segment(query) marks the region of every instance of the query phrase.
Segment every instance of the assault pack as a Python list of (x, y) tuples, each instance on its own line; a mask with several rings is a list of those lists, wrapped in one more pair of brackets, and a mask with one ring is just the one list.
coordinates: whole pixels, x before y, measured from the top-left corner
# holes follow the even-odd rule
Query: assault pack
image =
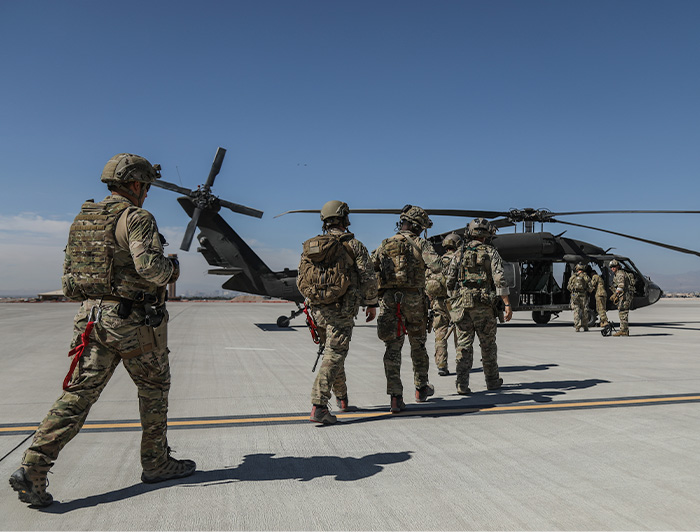
[(349, 241), (355, 236), (351, 233), (345, 233), (341, 235), (327, 234), (314, 237), (304, 242), (297, 279), (297, 286), (304, 297), (308, 299), (311, 304), (329, 304), (337, 302), (347, 291), (351, 284), (355, 265), (355, 256)]
[(413, 240), (400, 233), (383, 241), (378, 249), (374, 258), (375, 268), (379, 273), (379, 289), (404, 288), (409, 288), (413, 289), (424, 288), (425, 282), (425, 271), (426, 267), (420, 250)]

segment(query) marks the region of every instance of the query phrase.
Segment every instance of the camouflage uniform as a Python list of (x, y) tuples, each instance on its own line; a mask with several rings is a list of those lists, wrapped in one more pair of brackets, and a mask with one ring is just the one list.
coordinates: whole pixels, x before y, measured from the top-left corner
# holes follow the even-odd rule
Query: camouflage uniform
[(495, 306), (500, 296), (510, 295), (504, 274), (502, 260), (498, 252), (493, 246), (475, 239), (468, 242), (453, 258), (446, 276), (450, 297), (448, 301), (451, 308), (451, 317), (456, 326), (457, 340), (456, 373), (456, 383), (458, 391), (468, 391), (470, 374), (473, 363), (473, 346), (476, 334), (479, 338), (482, 362), (487, 388), (492, 389), (498, 388), (502, 382), (500, 378), (497, 357), (496, 335), (497, 331), (497, 317)]
[[(430, 307), (433, 312), (433, 317), (432, 326), (435, 337), (435, 361), (437, 368), (447, 374), (448, 370), (448, 361), (447, 338), (451, 322), (447, 305), (447, 293), (445, 282), (444, 273), (434, 274), (429, 270), (426, 272), (428, 279), (425, 286), (430, 298)], [(455, 250), (448, 250), (441, 256), (442, 271), (446, 272), (455, 253)], [(430, 283), (434, 283), (434, 293), (429, 289)], [(453, 336), (456, 350), (457, 344), (457, 335)]]
[[(312, 305), (312, 315), (317, 325), (320, 342), (325, 346), (322, 362), (311, 391), (311, 401), (313, 405), (326, 406), (331, 397), (331, 391), (339, 398), (347, 398), (347, 389), (344, 362), (348, 351), (355, 319), (360, 306), (377, 306), (377, 283), (375, 273), (366, 247), (357, 239), (351, 238), (348, 242), (354, 253), (356, 270), (352, 272), (350, 289), (334, 304)], [(345, 231), (332, 227), (327, 233), (338, 235), (349, 235)]]
[(588, 299), (588, 294), (591, 290), (591, 278), (582, 270), (577, 270), (570, 278), (567, 287), (571, 294), (571, 307), (573, 312), (574, 326), (577, 333), (583, 327), (583, 331), (589, 331), (589, 318)]
[(108, 214), (107, 218), (119, 217), (126, 209), (127, 248), (117, 247), (114, 251), (114, 283), (129, 292), (129, 280), (136, 281), (140, 291), (156, 306), (160, 305), (161, 324), (156, 328), (145, 326), (146, 308), (142, 302), (134, 302), (132, 311), (125, 319), (119, 316), (119, 301), (116, 293), (104, 293), (100, 298), (94, 294), (83, 300), (74, 322), (74, 337), (71, 346), (75, 348), (80, 343), (93, 307), (102, 307), (101, 319), (96, 322), (88, 344), (64, 391), (54, 404), (36, 432), (33, 442), (24, 454), (23, 465), (51, 465), (61, 450), (80, 430), (90, 410), (121, 361), (137, 386), (142, 427), (141, 460), (144, 470), (155, 469), (168, 458), (168, 447), (166, 433), (168, 394), (170, 383), (170, 375), (166, 334), (168, 317), (163, 304), (163, 291), (159, 288), (177, 279), (179, 272), (177, 263), (165, 257), (155, 220), (147, 210), (136, 207), (126, 198), (112, 194), (97, 204), (86, 203), (72, 226), (64, 262), (64, 292), (75, 297), (75, 277), (82, 267), (74, 259), (75, 241), (85, 237), (75, 230), (88, 209), (102, 208)]
[[(407, 334), (409, 339), (414, 376), (414, 385), (417, 390), (429, 385), (428, 375), (429, 359), (425, 345), (427, 336), (428, 299), (425, 293), (425, 272), (427, 268), (437, 273), (441, 271), (441, 262), (431, 243), (407, 230), (401, 230), (394, 236), (386, 240), (371, 254), (375, 269), (379, 274), (379, 297), (380, 311), (377, 320), (377, 331), (379, 339), (385, 343), (384, 365), (387, 382), (387, 394), (394, 396), (403, 396), (403, 388), (400, 374), (402, 345)], [(409, 286), (388, 287), (386, 282), (387, 276), (386, 265), (381, 259), (387, 244), (398, 239), (412, 242), (411, 247), (417, 247), (412, 250), (418, 264), (412, 273), (413, 280)], [(397, 314), (401, 315), (401, 325)]]
[(603, 278), (600, 274), (595, 273), (591, 278), (591, 286), (593, 291), (596, 303), (596, 311), (599, 318), (600, 324), (601, 327), (606, 325), (608, 321), (606, 309), (607, 305), (607, 295)]
[(619, 314), (620, 326), (620, 333), (629, 333), (629, 323), (628, 318), (632, 300), (634, 296), (634, 291), (629, 274), (622, 269), (618, 269), (613, 278), (613, 293), (617, 295), (617, 306)]

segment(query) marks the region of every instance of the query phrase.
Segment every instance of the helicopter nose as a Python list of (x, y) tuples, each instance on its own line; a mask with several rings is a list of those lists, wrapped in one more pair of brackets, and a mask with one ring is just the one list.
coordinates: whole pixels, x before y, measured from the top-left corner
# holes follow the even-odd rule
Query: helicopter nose
[(652, 282), (650, 282), (648, 288), (648, 294), (649, 304), (654, 304), (660, 299), (663, 294), (662, 290), (659, 286)]

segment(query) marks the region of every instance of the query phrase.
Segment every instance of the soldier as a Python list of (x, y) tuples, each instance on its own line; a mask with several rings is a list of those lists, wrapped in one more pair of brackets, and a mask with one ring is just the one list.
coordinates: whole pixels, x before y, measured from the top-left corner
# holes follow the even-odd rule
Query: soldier
[(481, 217), (468, 223), (467, 232), (470, 240), (453, 258), (446, 277), (449, 294), (450, 313), (457, 331), (456, 382), (457, 393), (461, 395), (470, 395), (469, 375), (473, 362), (473, 344), (476, 333), (479, 338), (483, 368), (487, 389), (494, 390), (501, 388), (503, 380), (499, 375), (496, 340), (497, 326), (497, 315), (496, 306), (498, 299), (502, 300), (505, 307), (504, 321), (511, 321), (512, 311), (509, 301), (509, 291), (504, 275), (502, 260), (497, 250), (486, 241), (492, 237), (494, 231), (490, 223)]
[(604, 327), (608, 324), (608, 320), (606, 311), (607, 301), (607, 295), (604, 281), (601, 275), (593, 271), (593, 275), (591, 277), (591, 290), (594, 294), (596, 305), (596, 311), (599, 318), (599, 326)]
[(346, 203), (334, 200), (326, 203), (320, 213), (324, 233), (305, 242), (297, 282), (300, 290), (310, 304), (313, 318), (316, 324), (321, 345), (325, 346), (321, 366), (312, 388), (311, 397), (312, 409), (309, 421), (326, 424), (335, 424), (338, 418), (331, 414), (327, 405), (331, 397), (331, 392), (335, 393), (338, 406), (342, 412), (349, 408), (344, 362), (348, 352), (355, 318), (361, 305), (365, 307), (366, 322), (371, 322), (375, 317), (378, 304), (376, 275), (366, 247), (348, 231), (350, 210)]
[(151, 183), (160, 177), (160, 165), (152, 166), (144, 157), (123, 153), (113, 157), (104, 168), (101, 178), (112, 193), (100, 202), (86, 201), (71, 226), (65, 256), (62, 284), (65, 296), (82, 302), (74, 321), (73, 363), (64, 383), (64, 390), (36, 431), (32, 444), (24, 454), (21, 467), (10, 476), (10, 483), (21, 501), (40, 507), (51, 505), (53, 498), (46, 490), (48, 472), (62, 449), (80, 430), (91, 408), (121, 361), (137, 387), (142, 429), (141, 454), (142, 482), (151, 483), (192, 475), (196, 466), (192, 460), (177, 460), (171, 457), (166, 434), (168, 397), (170, 378), (167, 342), (168, 313), (165, 308), (165, 286), (179, 277), (179, 266), (176, 260), (166, 257), (154, 217), (142, 207)]
[(579, 333), (582, 327), (584, 331), (589, 331), (588, 294), (592, 289), (590, 277), (586, 273), (584, 263), (578, 263), (575, 268), (575, 274), (570, 277), (568, 283), (567, 288), (571, 294), (571, 306), (573, 313), (575, 331)]
[[(432, 312), (432, 325), (435, 335), (435, 360), (438, 371), (438, 375), (443, 376), (449, 375), (448, 363), (447, 338), (450, 331), (450, 318), (446, 302), (447, 294), (444, 272), (446, 272), (454, 254), (461, 243), (461, 238), (456, 233), (452, 233), (443, 238), (442, 245), (446, 251), (440, 259), (442, 264), (442, 273), (432, 273), (428, 268), (427, 272), (426, 291), (430, 299), (430, 304)], [(456, 334), (454, 338), (456, 349)]]
[(612, 335), (614, 336), (629, 336), (629, 324), (628, 320), (629, 312), (634, 293), (634, 286), (632, 282), (632, 275), (622, 270), (618, 261), (614, 259), (608, 264), (614, 276), (613, 281), (611, 300), (617, 305), (619, 314), (620, 326), (620, 330)]
[(441, 271), (441, 264), (438, 256), (430, 243), (419, 236), (422, 231), (432, 227), (432, 222), (424, 210), (416, 206), (406, 205), (400, 215), (397, 234), (383, 241), (372, 255), (375, 270), (379, 273), (379, 296), (380, 310), (377, 326), (378, 337), (385, 343), (384, 365), (387, 382), (387, 394), (391, 396), (390, 409), (392, 413), (397, 413), (404, 409), (403, 390), (400, 374), (402, 346), (406, 335), (409, 339), (414, 376), (415, 396), (417, 402), (424, 402), (434, 394), (434, 388), (428, 381), (429, 359), (425, 345), (427, 334), (428, 299), (425, 293), (426, 267), (437, 273)]

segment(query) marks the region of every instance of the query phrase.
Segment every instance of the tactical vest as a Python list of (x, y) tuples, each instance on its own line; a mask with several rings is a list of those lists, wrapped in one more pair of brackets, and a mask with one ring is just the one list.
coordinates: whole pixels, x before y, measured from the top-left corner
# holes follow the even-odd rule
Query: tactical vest
[(297, 279), (297, 286), (303, 296), (309, 300), (312, 305), (336, 303), (348, 290), (352, 284), (357, 282), (355, 262), (355, 256), (349, 242), (355, 236), (351, 233), (345, 233), (341, 235), (330, 233), (311, 238), (303, 243), (303, 249)]
[(447, 296), (447, 291), (445, 275), (455, 251), (448, 251), (440, 258), (442, 265), (442, 271), (438, 273), (432, 272), (431, 270), (427, 270), (427, 276), (425, 288), (426, 288), (426, 293), (432, 298), (439, 298)]
[(62, 280), (64, 294), (70, 299), (81, 300), (111, 296), (142, 302), (147, 295), (156, 296), (159, 287), (140, 276), (137, 272), (128, 250), (122, 250), (117, 246), (115, 229), (120, 218), (132, 204), (121, 201), (104, 201), (97, 203), (89, 200), (83, 204), (70, 229)]
[(570, 284), (572, 292), (588, 292), (589, 284), (584, 276), (576, 274), (574, 274), (571, 278)]
[(379, 263), (379, 290), (392, 289), (424, 289), (426, 281), (425, 276), (426, 265), (417, 244), (407, 236), (400, 233), (382, 241), (377, 251), (377, 255)]
[(470, 289), (477, 289), (481, 291), (492, 292), (492, 283), (490, 266), (491, 258), (488, 246), (481, 244), (474, 247), (465, 246), (463, 252), (460, 268), (458, 275), (458, 282), (462, 287)]

